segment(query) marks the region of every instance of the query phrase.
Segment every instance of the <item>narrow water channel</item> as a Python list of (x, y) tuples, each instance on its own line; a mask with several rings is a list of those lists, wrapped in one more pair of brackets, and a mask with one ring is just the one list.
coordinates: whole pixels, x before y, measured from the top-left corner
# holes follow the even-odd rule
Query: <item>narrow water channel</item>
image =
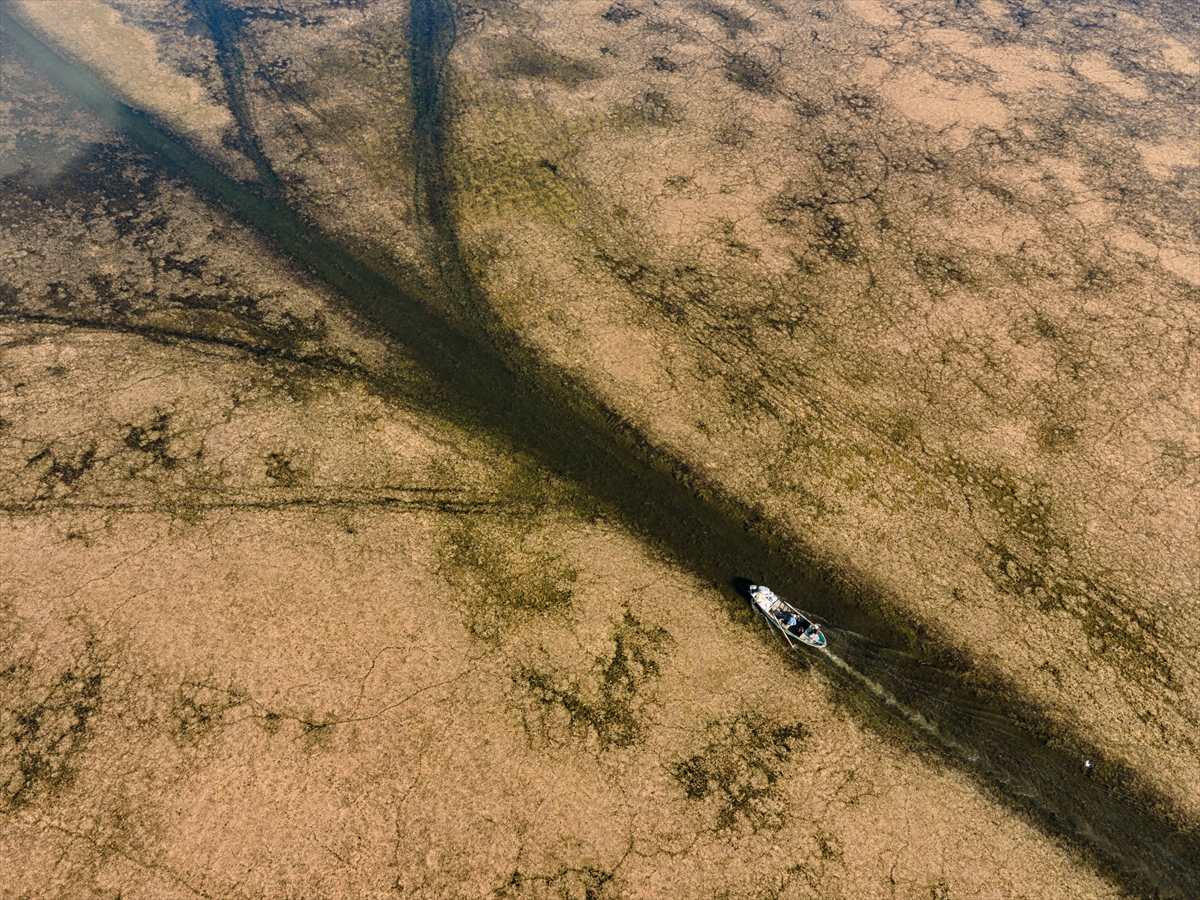
[(736, 579), (760, 580), (830, 624), (831, 653), (805, 653), (804, 664), (820, 666), (860, 716), (934, 751), (976, 779), (985, 790), (1025, 813), (1048, 833), (1071, 842), (1100, 869), (1134, 893), (1186, 898), (1200, 896), (1200, 841), (1174, 828), (1149, 797), (1133, 798), (1085, 773), (1083, 759), (1096, 755), (1079, 741), (1057, 736), (1053, 723), (1025, 724), (1019, 695), (988, 686), (982, 673), (949, 668), (955, 649), (922, 642), (915, 631), (886, 616), (881, 599), (846, 591), (806, 550), (778, 537), (744, 505), (698, 480), (678, 461), (646, 443), (625, 422), (554, 371), (537, 366), (525, 350), (498, 332), (460, 257), (447, 189), (440, 87), (443, 67), (454, 39), (453, 9), (442, 0), (413, 0), (412, 9), (413, 70), (417, 133), (419, 210), (426, 239), (442, 280), (429, 286), (402, 272), (380, 271), (311, 226), (282, 202), (227, 178), (145, 117), (112, 99), (94, 79), (60, 59), (0, 10), (5, 41), (32, 65), (180, 177), (263, 233), (279, 250), (325, 282), (400, 344), (442, 386), (445, 417), (503, 438), (551, 472), (578, 484), (593, 512), (621, 522), (701, 578), (723, 589), (728, 608), (694, 611), (698, 615), (723, 615), (744, 626), (747, 640), (762, 639)]

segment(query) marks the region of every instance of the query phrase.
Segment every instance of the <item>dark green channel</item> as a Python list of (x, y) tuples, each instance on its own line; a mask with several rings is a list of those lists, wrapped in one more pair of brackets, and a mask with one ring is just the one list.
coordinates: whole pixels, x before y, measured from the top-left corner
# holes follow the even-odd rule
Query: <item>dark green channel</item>
[[(1018, 689), (985, 672), (952, 663), (962, 655), (954, 648), (922, 639), (918, 629), (891, 613), (885, 599), (851, 586), (854, 580), (826, 568), (805, 548), (641, 438), (634, 428), (563, 375), (539, 362), (492, 317), (459, 254), (445, 168), (442, 74), (454, 37), (453, 9), (441, 0), (413, 0), (411, 30), (418, 164), (418, 213), (441, 283), (429, 285), (408, 274), (365, 263), (349, 248), (317, 230), (276, 197), (270, 177), (260, 192), (231, 180), (144, 115), (112, 99), (95, 80), (62, 60), (0, 10), (5, 42), (41, 72), (174, 173), (263, 233), (282, 253), (325, 282), (397, 342), (441, 387), (438, 413), (504, 440), (549, 472), (578, 486), (583, 512), (618, 520), (674, 561), (724, 591), (725, 609), (694, 609), (694, 615), (723, 615), (742, 628), (753, 621), (737, 579), (763, 581), (832, 624), (830, 640), (846, 667), (817, 652), (803, 658), (805, 664), (820, 665), (838, 686), (847, 706), (890, 736), (937, 755), (971, 775), (984, 789), (1075, 848), (1107, 876), (1134, 894), (1183, 898), (1200, 897), (1200, 845), (1194, 832), (1173, 825), (1158, 797), (1131, 794), (1104, 776), (1086, 777), (1081, 761), (1102, 757), (1082, 739), (1027, 713)], [(913, 727), (918, 714), (932, 727)]]

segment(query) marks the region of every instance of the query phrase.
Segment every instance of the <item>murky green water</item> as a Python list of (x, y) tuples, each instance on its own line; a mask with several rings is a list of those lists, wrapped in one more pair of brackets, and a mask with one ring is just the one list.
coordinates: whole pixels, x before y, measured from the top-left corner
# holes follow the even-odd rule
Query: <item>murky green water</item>
[[(5, 40), (35, 66), (182, 178), (272, 239), (279, 250), (323, 280), (402, 345), (440, 387), (437, 413), (505, 441), (577, 488), (569, 492), (584, 513), (617, 519), (704, 580), (724, 587), (725, 609), (696, 609), (694, 615), (725, 616), (751, 640), (762, 639), (738, 579), (761, 580), (831, 625), (829, 654), (801, 652), (798, 663), (819, 666), (840, 688), (846, 705), (894, 739), (937, 754), (975, 777), (983, 788), (1023, 811), (1048, 832), (1072, 841), (1103, 870), (1133, 891), (1183, 897), (1200, 896), (1200, 845), (1194, 835), (1180, 832), (1157, 810), (1154, 798), (1126, 796), (1117, 773), (1081, 740), (1063, 734), (1051, 723), (1025, 720), (1019, 688), (984, 683), (984, 676), (955, 664), (956, 650), (924, 641), (917, 629), (889, 614), (883, 599), (847, 589), (804, 548), (785, 542), (742, 503), (713, 489), (675, 460), (648, 444), (617, 415), (504, 339), (472, 282), (458, 252), (444, 169), (442, 111), (439, 99), (442, 66), (455, 37), (451, 7), (438, 0), (414, 0), (412, 26), (418, 169), (418, 208), (427, 245), (442, 282), (428, 285), (411, 273), (371, 267), (274, 198), (274, 174), (261, 170), (263, 190), (258, 193), (228, 178), (139, 114), (112, 100), (93, 79), (66, 64), (4, 15)], [(217, 38), (228, 80), (237, 83), (237, 63), (229, 35)], [(1094, 776), (1084, 772), (1083, 759), (1095, 759)], [(219, 25), (219, 7), (207, 6), (208, 17)], [(260, 171), (266, 159), (252, 155)]]

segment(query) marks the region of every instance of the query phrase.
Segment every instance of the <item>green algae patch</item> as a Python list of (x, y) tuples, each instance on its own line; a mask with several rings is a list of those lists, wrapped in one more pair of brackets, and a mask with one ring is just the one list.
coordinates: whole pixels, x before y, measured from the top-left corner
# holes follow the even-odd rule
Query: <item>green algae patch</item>
[(975, 462), (958, 453), (951, 453), (940, 465), (939, 474), (952, 478), (969, 501), (982, 500), (985, 507), (999, 518), (1004, 528), (1012, 535), (1026, 541), (1043, 553), (1065, 546), (1064, 540), (1056, 534), (1051, 525), (1054, 513), (1051, 501), (1044, 496), (1044, 488), (1023, 482), (1012, 472), (1000, 465)]
[(572, 89), (587, 81), (600, 77), (602, 73), (598, 67), (586, 61), (574, 59), (549, 49), (526, 37), (518, 35), (491, 45), (490, 50), (495, 66), (500, 73), (511, 78), (528, 78), (537, 81), (547, 81)]
[[(11, 647), (0, 653), (0, 809), (11, 811), (72, 787), (78, 760), (91, 738), (94, 720), (102, 711), (112, 673), (104, 654), (92, 638), (80, 639), (73, 660), (60, 660), (60, 668), (54, 671), (42, 654), (18, 652)], [(8, 603), (0, 606), (0, 621), (5, 632), (15, 632)]]
[(464, 586), (463, 596), (472, 598), (466, 605), (465, 613), (468, 630), (477, 638), (493, 642), (502, 640), (505, 629), (530, 616), (562, 616), (570, 612), (578, 570), (554, 544), (555, 523), (538, 516), (518, 513), (501, 517), (490, 516), (462, 517), (449, 532), (443, 553), (450, 580)]
[(633, 102), (618, 105), (610, 118), (610, 124), (625, 129), (634, 129), (650, 126), (661, 128), (680, 124), (683, 120), (683, 113), (678, 103), (667, 97), (663, 92), (652, 90), (641, 93)]
[(581, 745), (603, 751), (631, 747), (645, 739), (647, 709), (655, 703), (654, 689), (662, 673), (662, 664), (675, 642), (664, 628), (643, 623), (627, 608), (620, 623), (611, 629), (610, 649), (593, 657), (590, 665), (564, 671), (560, 664), (542, 653), (520, 667), (513, 681), (524, 688), (524, 696), (516, 700), (528, 741), (535, 747)]
[[(359, 163), (370, 176), (376, 188), (385, 190), (397, 187), (411, 190), (415, 167), (415, 152), (410, 67), (411, 47), (403, 27), (375, 24), (356, 27), (347, 42), (340, 44), (323, 56), (322, 66), (307, 86), (307, 90), (321, 93), (327, 83), (342, 83), (355, 94), (354, 105), (333, 103), (322, 115), (325, 139), (346, 140)], [(334, 102), (336, 96), (324, 98)]]
[(581, 191), (571, 174), (570, 161), (577, 151), (579, 134), (590, 126), (563, 122), (538, 100), (522, 101), (483, 80), (455, 71), (442, 88), (448, 93), (448, 108), (460, 111), (451, 118), (453, 139), (446, 167), (457, 218), (474, 226), (512, 215), (533, 216), (558, 222), (574, 214), (581, 205)]
[(709, 801), (715, 808), (715, 825), (720, 830), (732, 829), (740, 825), (752, 831), (777, 831), (787, 823), (787, 798), (778, 788), (788, 764), (803, 742), (806, 730), (801, 723), (783, 724), (771, 721), (759, 712), (746, 712), (731, 721), (714, 723), (709, 727), (708, 742), (704, 749), (674, 766), (672, 773), (690, 801)]
[(1100, 580), (1083, 572), (1068, 557), (1057, 553), (1058, 563), (1039, 554), (1032, 554), (1000, 541), (986, 542), (987, 553), (979, 560), (985, 571), (1003, 593), (1034, 597), (1043, 612), (1061, 610), (1076, 620), (1086, 636), (1089, 650), (1095, 660), (1113, 668), (1124, 681), (1148, 688), (1163, 687), (1177, 694), (1182, 688), (1167, 657), (1157, 645), (1162, 636), (1153, 618), (1140, 610), (1133, 599), (1104, 586)]

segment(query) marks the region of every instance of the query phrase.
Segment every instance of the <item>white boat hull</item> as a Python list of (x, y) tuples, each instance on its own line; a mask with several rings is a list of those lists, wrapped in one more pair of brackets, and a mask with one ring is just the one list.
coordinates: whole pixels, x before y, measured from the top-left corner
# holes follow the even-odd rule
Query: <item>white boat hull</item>
[(789, 643), (797, 641), (815, 648), (824, 648), (827, 642), (826, 637), (817, 624), (811, 621), (809, 617), (777, 596), (769, 588), (759, 585), (751, 585), (749, 592), (756, 607), (775, 628), (782, 633)]

